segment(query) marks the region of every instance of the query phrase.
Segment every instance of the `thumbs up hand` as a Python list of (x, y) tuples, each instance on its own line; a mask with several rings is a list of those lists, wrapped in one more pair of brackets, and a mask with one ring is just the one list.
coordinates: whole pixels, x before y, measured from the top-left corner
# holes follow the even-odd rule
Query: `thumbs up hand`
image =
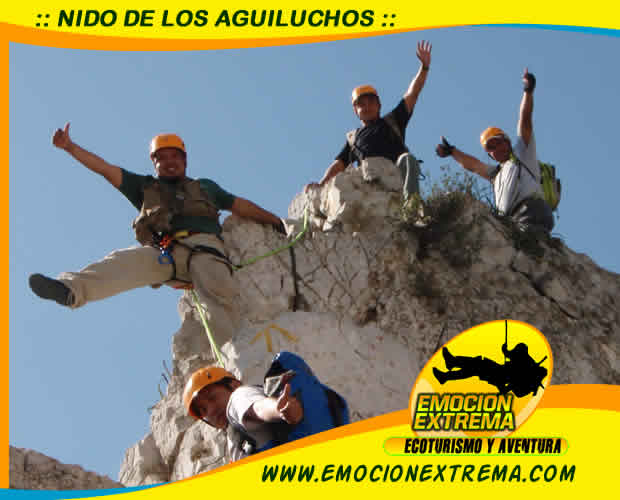
[(72, 143), (69, 133), (70, 124), (68, 122), (63, 129), (58, 128), (55, 132), (52, 139), (53, 145), (61, 149), (68, 150), (68, 149)]
[(298, 399), (290, 394), (291, 389), (290, 384), (286, 384), (284, 390), (280, 396), (278, 397), (276, 406), (282, 420), (289, 424), (294, 425), (298, 423), (302, 420), (304, 415), (303, 408)]

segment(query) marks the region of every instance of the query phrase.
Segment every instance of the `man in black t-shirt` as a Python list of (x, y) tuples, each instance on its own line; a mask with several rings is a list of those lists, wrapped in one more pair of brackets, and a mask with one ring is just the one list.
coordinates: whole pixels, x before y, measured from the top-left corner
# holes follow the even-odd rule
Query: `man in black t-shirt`
[(399, 167), (404, 183), (404, 194), (405, 198), (418, 191), (418, 179), (419, 171), (416, 160), (409, 154), (404, 141), (406, 127), (411, 117), (419, 95), (425, 84), (431, 60), (431, 46), (429, 42), (422, 41), (417, 44), (416, 55), (422, 64), (398, 105), (390, 112), (384, 116), (380, 117), (381, 103), (378, 93), (375, 88), (369, 85), (364, 85), (354, 88), (352, 95), (353, 108), (361, 123), (361, 127), (354, 131), (349, 132), (344, 146), (319, 182), (307, 184), (306, 189), (321, 187), (355, 161), (362, 167), (366, 180), (373, 180), (385, 166), (395, 165)]

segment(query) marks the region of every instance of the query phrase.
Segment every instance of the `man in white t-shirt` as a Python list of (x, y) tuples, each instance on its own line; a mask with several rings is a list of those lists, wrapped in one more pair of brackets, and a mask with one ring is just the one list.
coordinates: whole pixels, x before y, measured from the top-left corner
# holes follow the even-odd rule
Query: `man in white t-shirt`
[(274, 438), (274, 424), (285, 424), (296, 425), (304, 418), (303, 408), (299, 400), (290, 394), (290, 384), (286, 385), (280, 396), (276, 398), (264, 396), (263, 388), (244, 385), (229, 372), (217, 366), (211, 366), (195, 371), (186, 384), (183, 395), (183, 401), (189, 415), (227, 433), (229, 456), (233, 462), (248, 455), (249, 451), (244, 445), (251, 441), (254, 448), (258, 449)]
[(521, 229), (541, 229), (548, 232), (552, 230), (554, 222), (551, 208), (544, 199), (541, 183), (541, 175), (537, 155), (532, 121), (533, 103), (533, 93), (536, 82), (535, 77), (526, 68), (523, 75), (524, 89), (521, 102), (516, 141), (514, 147), (504, 131), (496, 127), (490, 127), (483, 131), (480, 138), (481, 145), (492, 159), (499, 164), (493, 166), (486, 164), (454, 147), (442, 136), (442, 144), (437, 145), (436, 151), (439, 157), (451, 156), (466, 169), (471, 171), (490, 181), (493, 185), (496, 207), (501, 214), (512, 217)]

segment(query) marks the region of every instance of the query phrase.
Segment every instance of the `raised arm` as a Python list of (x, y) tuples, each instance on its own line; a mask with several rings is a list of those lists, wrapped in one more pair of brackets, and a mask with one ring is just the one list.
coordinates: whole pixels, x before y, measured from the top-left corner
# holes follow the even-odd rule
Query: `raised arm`
[(84, 149), (71, 140), (69, 133), (70, 124), (68, 122), (63, 129), (57, 129), (54, 134), (52, 140), (53, 145), (60, 149), (64, 150), (90, 170), (102, 176), (111, 183), (114, 187), (119, 188), (122, 181), (122, 172), (120, 167), (108, 163), (100, 157)]
[(319, 186), (323, 187), (330, 179), (334, 177), (339, 173), (345, 170), (346, 166), (342, 160), (338, 159), (333, 162), (328, 168), (323, 177), (319, 182)]
[(475, 173), (488, 180), (490, 179), (488, 173), (488, 165), (482, 162), (476, 158), (461, 151), (452, 145), (442, 136), (441, 138), (442, 142), (436, 146), (436, 152), (438, 156), (444, 158), (451, 155), (463, 168)]
[(317, 183), (311, 183), (305, 186), (305, 192), (310, 188), (314, 188), (323, 187), (328, 181), (339, 173), (345, 170), (346, 166), (342, 160), (337, 159), (329, 166), (324, 175), (322, 179)]
[(533, 123), (532, 119), (533, 111), (533, 92), (535, 88), (536, 82), (534, 75), (528, 72), (527, 68), (524, 69), (523, 79), (524, 89), (520, 107), (518, 127), (518, 133), (526, 145), (529, 145), (533, 129)]
[(432, 47), (430, 43), (431, 42), (423, 41), (417, 44), (416, 54), (421, 64), (417, 74), (411, 82), (404, 96), (406, 106), (409, 113), (412, 113), (419, 95), (425, 84), (431, 60), (431, 51)]

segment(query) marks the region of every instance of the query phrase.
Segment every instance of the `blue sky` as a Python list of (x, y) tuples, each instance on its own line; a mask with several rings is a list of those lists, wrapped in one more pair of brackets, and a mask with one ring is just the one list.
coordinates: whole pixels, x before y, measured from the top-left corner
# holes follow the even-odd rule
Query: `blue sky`
[(617, 61), (620, 37), (526, 28), (465, 27), (306, 45), (214, 51), (170, 52), (111, 52), (71, 50), (11, 44), (10, 54), (10, 444), (35, 449), (67, 463), (75, 463), (116, 478), (125, 449), (141, 439), (150, 430), (147, 409), (159, 399), (157, 388), (164, 360), (170, 365), (170, 340), (180, 324), (176, 309), (178, 291), (139, 289), (72, 311), (36, 298), (27, 286), (27, 275), (38, 271), (51, 275), (80, 268), (116, 249), (134, 245), (130, 223), (136, 214), (134, 207), (109, 184), (51, 145), (52, 131), (70, 121), (73, 140), (111, 162), (138, 173), (152, 173), (147, 144), (155, 133), (173, 131), (184, 137), (188, 150), (188, 175), (213, 179), (230, 192), (249, 199), (284, 217), (289, 203), (308, 181), (318, 180), (344, 144), (346, 131), (358, 125), (349, 102), (352, 87), (367, 82), (379, 88), (385, 113), (398, 102), (418, 68), (414, 44), (424, 38), (434, 44), (430, 74), (407, 130), (407, 142), (433, 178), (439, 178), (439, 166), (448, 162), (435, 157), (434, 148), (442, 134), (463, 150), (484, 159), (477, 137), (489, 124), (501, 127), (514, 136), (525, 66), (537, 76), (534, 122), (539, 158), (557, 165), (564, 190), (555, 230), (573, 250), (585, 253), (604, 268), (620, 273), (617, 205), (620, 170), (616, 154), (620, 77)]

